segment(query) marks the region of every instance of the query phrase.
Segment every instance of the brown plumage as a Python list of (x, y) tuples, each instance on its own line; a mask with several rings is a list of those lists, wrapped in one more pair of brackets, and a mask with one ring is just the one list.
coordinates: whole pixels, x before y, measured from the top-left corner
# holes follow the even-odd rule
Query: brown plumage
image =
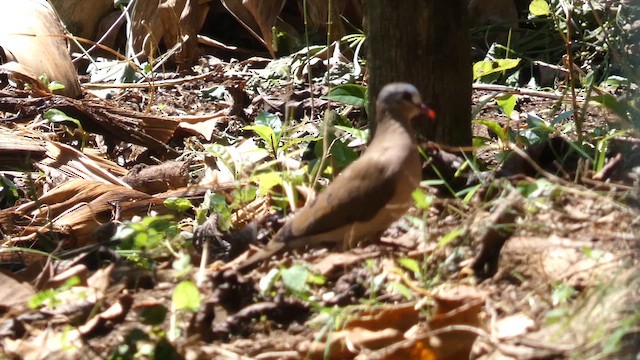
[(421, 177), (421, 162), (410, 123), (411, 119), (427, 109), (422, 103), (419, 92), (413, 85), (406, 83), (393, 83), (385, 86), (380, 93), (376, 104), (377, 128), (375, 136), (362, 156), (340, 173), (330, 185), (307, 205), (302, 208), (282, 227), (265, 247), (241, 263), (238, 269), (245, 270), (278, 252), (302, 247), (331, 243), (341, 243), (348, 246), (353, 245), (362, 238), (384, 231), (389, 225), (400, 218), (412, 204), (412, 192), (419, 184)]

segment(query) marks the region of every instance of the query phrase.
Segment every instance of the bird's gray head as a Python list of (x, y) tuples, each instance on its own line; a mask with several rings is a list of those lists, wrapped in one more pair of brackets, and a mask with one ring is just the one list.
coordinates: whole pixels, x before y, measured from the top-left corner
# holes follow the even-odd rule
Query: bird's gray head
[(377, 101), (377, 109), (378, 113), (387, 112), (394, 116), (406, 119), (410, 119), (423, 112), (425, 112), (426, 108), (422, 102), (420, 94), (416, 87), (408, 83), (397, 82), (385, 85), (380, 92)]

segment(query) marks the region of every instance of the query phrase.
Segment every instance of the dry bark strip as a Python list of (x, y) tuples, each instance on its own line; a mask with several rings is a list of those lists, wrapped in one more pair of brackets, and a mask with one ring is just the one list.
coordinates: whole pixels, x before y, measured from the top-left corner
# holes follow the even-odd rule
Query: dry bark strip
[(228, 192), (236, 187), (232, 184), (214, 184), (203, 186), (192, 186), (166, 192), (152, 196), (142, 192), (121, 186), (94, 181), (78, 179), (68, 182), (47, 193), (37, 200), (16, 207), (0, 210), (1, 231), (10, 239), (2, 246), (11, 246), (18, 242), (34, 242), (38, 235), (54, 233), (62, 236), (65, 241), (63, 248), (68, 249), (93, 244), (100, 240), (97, 230), (100, 226), (114, 219), (114, 213), (120, 214), (118, 219), (131, 219), (134, 215), (143, 216), (153, 211), (160, 215), (173, 213), (163, 204), (166, 199), (172, 197), (181, 197), (196, 201), (202, 199), (207, 190), (222, 192)]
[(34, 97), (32, 92), (22, 91), (1, 91), (0, 96), (0, 111), (10, 112), (19, 114), (11, 121), (31, 120), (37, 115), (43, 114), (50, 109), (57, 109), (74, 118), (78, 119), (83, 125), (84, 130), (106, 136), (108, 140), (118, 140), (143, 146), (160, 155), (177, 155), (176, 151), (166, 145), (178, 126), (178, 121), (164, 117), (151, 115), (115, 107), (94, 99), (81, 99), (77, 100), (57, 95), (50, 95)]
[(187, 161), (168, 161), (158, 165), (149, 166), (145, 164), (137, 164), (121, 179), (135, 189), (150, 194), (160, 193), (172, 189), (183, 187), (188, 185), (189, 177), (189, 166), (191, 164)]
[(32, 162), (39, 161), (45, 158), (47, 150), (45, 141), (42, 141), (26, 137), (17, 136), (13, 134), (6, 133), (0, 128), (0, 169), (5, 169), (13, 171), (24, 170), (32, 170)]

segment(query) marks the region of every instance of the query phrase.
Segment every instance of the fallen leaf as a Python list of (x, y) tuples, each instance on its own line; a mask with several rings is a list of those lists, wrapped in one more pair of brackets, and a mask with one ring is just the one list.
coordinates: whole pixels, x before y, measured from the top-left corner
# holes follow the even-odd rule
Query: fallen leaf
[(17, 280), (9, 274), (5, 273), (4, 271), (0, 271), (0, 283), (2, 283), (2, 291), (0, 291), (0, 308), (6, 310), (25, 304), (35, 293), (35, 291), (29, 283), (25, 282), (21, 282)]

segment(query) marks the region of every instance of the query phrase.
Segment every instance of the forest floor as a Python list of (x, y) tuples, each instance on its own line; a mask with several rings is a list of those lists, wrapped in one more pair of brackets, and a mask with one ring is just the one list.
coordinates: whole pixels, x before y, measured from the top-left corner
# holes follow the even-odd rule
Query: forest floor
[[(157, 243), (122, 247), (131, 238), (124, 235), (81, 241), (83, 247), (71, 247), (68, 239), (81, 239), (73, 226), (55, 228), (56, 221), (37, 223), (37, 213), (22, 211), (8, 206), (1, 218), (15, 224), (2, 223), (5, 239), (2, 277), (6, 287), (0, 305), (4, 314), (0, 322), (0, 342), (7, 357), (31, 359), (132, 358), (298, 359), (345, 358), (372, 359), (569, 359), (636, 358), (639, 343), (640, 259), (640, 140), (630, 132), (605, 139), (618, 120), (600, 107), (589, 106), (584, 116), (582, 146), (571, 146), (576, 139), (575, 121), (565, 115), (572, 103), (538, 96), (519, 95), (509, 123), (493, 98), (499, 93), (474, 90), (473, 102), (483, 123), (474, 122), (475, 161), (459, 172), (466, 178), (455, 197), (438, 178), (426, 178), (413, 208), (375, 243), (352, 249), (309, 249), (275, 256), (248, 274), (238, 274), (227, 264), (238, 253), (227, 236), (210, 232), (201, 237), (195, 227), (204, 194), (193, 196), (185, 210), (146, 224), (150, 206), (138, 211), (137, 229), (123, 204), (120, 217), (118, 201), (108, 200), (105, 212), (131, 234), (149, 241), (161, 228), (163, 237)], [(112, 89), (108, 100), (92, 99), (112, 109), (124, 109), (173, 119), (181, 123), (167, 143), (178, 152), (168, 156), (149, 156), (144, 147), (124, 144), (89, 131), (85, 150), (97, 166), (117, 175), (139, 163), (162, 163), (171, 158), (188, 162), (188, 183), (221, 190), (232, 213), (248, 204), (261, 208), (250, 215), (230, 217), (235, 231), (254, 220), (260, 246), (279, 225), (287, 195), (303, 198), (308, 180), (263, 187), (268, 178), (257, 176), (291, 167), (291, 177), (304, 178), (306, 138), (318, 138), (324, 113), (330, 105), (356, 128), (365, 128), (362, 109), (325, 100), (329, 87), (277, 79), (276, 62), (254, 59), (232, 63), (214, 63), (204, 58), (192, 77), (166, 73), (157, 82), (177, 80), (173, 86), (159, 86), (151, 93), (146, 89)], [(45, 123), (38, 117), (17, 122), (20, 113), (4, 112), (3, 139), (25, 138), (64, 143), (79, 149), (78, 132), (68, 123)], [(26, 204), (62, 182), (41, 168), (32, 172), (4, 172), (18, 186), (17, 206)], [(285, 130), (277, 157), (248, 126), (266, 114), (278, 114)], [(489, 127), (510, 128), (515, 136), (508, 142), (524, 150), (520, 156)], [(235, 208), (241, 189), (252, 187), (258, 192)], [(606, 152), (605, 166), (593, 171), (597, 150)], [(72, 198), (65, 211), (82, 206), (73, 193), (55, 203)], [(483, 245), (491, 255), (479, 268), (477, 257)], [(346, 144), (358, 140), (345, 131), (337, 133)], [(203, 247), (207, 247), (209, 261), (200, 269)], [(455, 171), (464, 158), (444, 163)], [(426, 144), (427, 154), (444, 155)], [(195, 294), (187, 284), (178, 291), (183, 283), (198, 284)], [(53, 251), (41, 242), (57, 241)], [(88, 232), (93, 234), (101, 221), (95, 221)], [(356, 154), (367, 146), (362, 144), (352, 147)], [(35, 294), (41, 301), (25, 305)], [(124, 202), (137, 197), (129, 195), (117, 198)], [(531, 126), (537, 116), (545, 123)]]

